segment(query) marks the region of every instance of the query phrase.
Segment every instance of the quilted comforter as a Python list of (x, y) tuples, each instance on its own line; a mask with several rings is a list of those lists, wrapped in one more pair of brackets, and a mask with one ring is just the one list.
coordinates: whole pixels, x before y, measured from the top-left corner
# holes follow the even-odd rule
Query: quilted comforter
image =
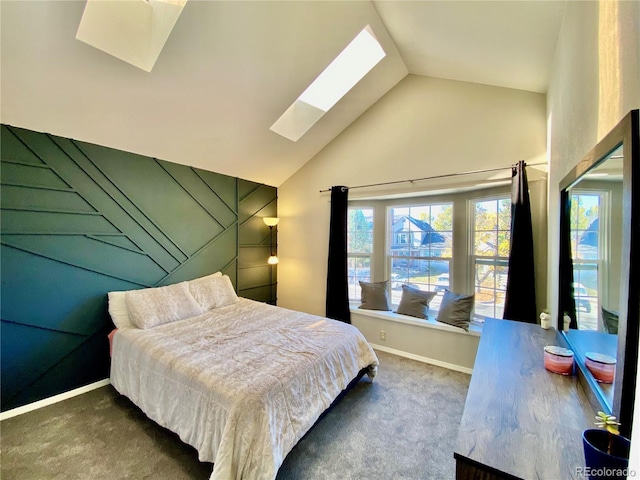
[(374, 352), (360, 332), (352, 325), (240, 298), (237, 303), (212, 310), (197, 316), (144, 330), (132, 328), (119, 329), (114, 336), (110, 383), (121, 393), (127, 396), (157, 423), (177, 433), (183, 441), (197, 448), (200, 460), (214, 463), (212, 480), (249, 479), (273, 479), (287, 454), (360, 370), (367, 367), (371, 380), (375, 375), (378, 361)]

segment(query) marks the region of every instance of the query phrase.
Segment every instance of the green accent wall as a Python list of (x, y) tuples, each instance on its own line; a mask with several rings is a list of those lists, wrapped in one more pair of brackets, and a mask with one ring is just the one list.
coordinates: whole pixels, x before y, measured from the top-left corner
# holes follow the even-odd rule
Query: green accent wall
[[(2, 125), (0, 142), (1, 160), (0, 312), (1, 322), (1, 407), (4, 411), (109, 377), (108, 334), (114, 328), (107, 311), (107, 292), (165, 285), (196, 278), (219, 270), (229, 275), (240, 296), (276, 304), (277, 268), (267, 265), (270, 247), (269, 230), (261, 217), (277, 216), (277, 188), (173, 163), (74, 140)], [(278, 236), (274, 233), (274, 251)]]

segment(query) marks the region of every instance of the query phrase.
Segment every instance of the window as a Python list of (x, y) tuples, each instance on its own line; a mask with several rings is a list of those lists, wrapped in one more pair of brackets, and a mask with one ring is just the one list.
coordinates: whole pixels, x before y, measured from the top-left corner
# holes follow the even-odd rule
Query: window
[(375, 36), (371, 27), (367, 25), (324, 70), (279, 118), (270, 128), (274, 132), (296, 142), (330, 109), (370, 71), (387, 55)]
[[(458, 293), (475, 293), (475, 309), (472, 319), (482, 322), (485, 317), (502, 318), (504, 309), (510, 244), (511, 206), (509, 186), (502, 186), (479, 192), (452, 192), (435, 195), (401, 199), (397, 198), (357, 201), (350, 203), (348, 263), (350, 301), (359, 302), (360, 290), (358, 281), (389, 281), (389, 297), (392, 305), (398, 305), (402, 296), (402, 285), (408, 285), (426, 291), (435, 291), (436, 295), (429, 304), (430, 318), (439, 310), (445, 289)], [(374, 237), (374, 217), (377, 223), (375, 227), (381, 234)]]
[[(392, 207), (388, 209), (388, 241), (387, 263), (390, 274), (391, 286), (391, 303), (399, 304), (404, 283), (426, 291), (442, 291), (449, 286), (448, 278), (453, 252), (452, 234), (453, 222), (453, 203), (448, 203)], [(430, 309), (438, 310), (441, 300), (440, 294), (430, 302)]]
[(347, 251), (348, 283), (349, 299), (353, 301), (360, 301), (360, 290), (359, 281), (370, 282), (371, 273), (371, 259), (373, 252), (373, 208), (349, 208), (348, 213), (347, 236)]
[(601, 271), (603, 238), (602, 231), (602, 206), (605, 194), (601, 192), (584, 192), (574, 191), (571, 196), (571, 243), (574, 281), (573, 288), (578, 326), (582, 330), (598, 330), (598, 298), (599, 272)]
[(472, 251), (472, 259), (474, 279), (475, 303), (474, 310), (475, 316), (481, 318), (488, 317), (503, 318), (504, 304), (508, 270), (508, 261), (510, 245), (511, 202), (509, 197), (473, 200)]
[(405, 245), (409, 243), (408, 237), (410, 236), (406, 233), (399, 233), (395, 235), (395, 246), (401, 245)]

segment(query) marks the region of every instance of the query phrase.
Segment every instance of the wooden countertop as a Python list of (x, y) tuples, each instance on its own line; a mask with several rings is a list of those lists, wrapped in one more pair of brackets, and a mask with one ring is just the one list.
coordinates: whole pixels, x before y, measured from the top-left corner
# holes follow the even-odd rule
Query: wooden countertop
[(505, 320), (488, 319), (483, 329), (459, 431), (454, 457), (460, 462), (473, 465), (493, 473), (498, 478), (543, 479), (553, 480), (579, 478), (575, 468), (584, 466), (581, 433), (588, 428), (593, 428), (594, 413), (575, 376), (568, 377), (555, 374), (545, 370), (543, 361), (544, 345), (558, 345), (555, 329), (544, 330), (537, 325)]

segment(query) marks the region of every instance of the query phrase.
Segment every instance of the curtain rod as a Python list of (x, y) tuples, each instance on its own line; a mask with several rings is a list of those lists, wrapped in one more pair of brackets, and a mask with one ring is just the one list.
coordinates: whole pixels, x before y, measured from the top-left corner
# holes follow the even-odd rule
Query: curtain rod
[[(451, 177), (497, 171), (504, 170), (510, 168), (514, 168), (516, 164), (506, 167), (501, 167), (489, 169), (471, 171), (456, 173), (439, 175), (435, 176), (404, 180), (386, 182), (348, 187), (348, 189), (354, 189), (389, 185), (403, 183), (412, 183), (418, 181)], [(547, 162), (539, 162), (535, 163), (525, 164), (525, 166), (529, 166), (546, 165)], [(319, 193), (330, 192), (331, 188), (323, 190), (320, 190)]]

